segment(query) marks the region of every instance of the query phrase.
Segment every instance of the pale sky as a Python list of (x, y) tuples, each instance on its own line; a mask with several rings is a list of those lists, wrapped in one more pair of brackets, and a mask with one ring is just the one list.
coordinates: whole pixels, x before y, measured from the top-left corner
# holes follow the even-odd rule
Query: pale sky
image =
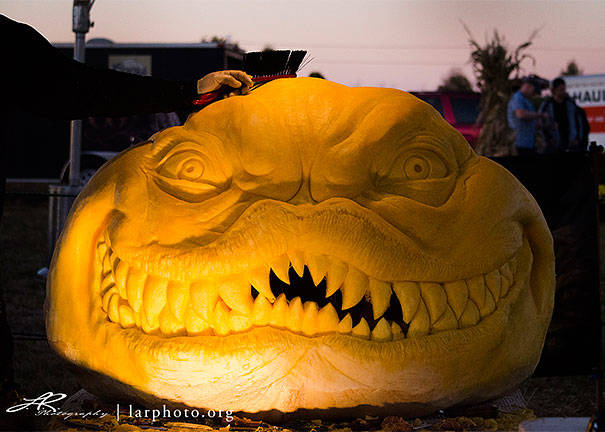
[[(497, 1), (423, 0), (419, 1), (359, 0), (215, 0), (96, 0), (91, 15), (95, 24), (87, 38), (104, 37), (118, 42), (198, 42), (205, 36), (228, 36), (247, 51), (262, 49), (267, 43), (277, 49), (307, 49), (314, 61), (298, 74), (305, 75), (315, 70), (324, 74), (328, 79), (348, 85), (383, 86), (411, 90), (434, 90), (452, 68), (460, 68), (472, 80), (468, 39), (461, 22), (465, 22), (479, 42), (484, 42), (486, 36), (497, 29), (512, 47), (524, 42), (533, 30), (539, 29), (539, 34), (528, 51), (537, 60), (534, 66), (530, 60), (524, 63), (524, 73), (536, 73), (549, 79), (555, 78), (569, 60), (575, 59), (586, 74), (605, 73), (605, 1), (563, 1), (553, 0)], [(0, 13), (31, 25), (52, 42), (71, 42), (74, 36), (71, 30), (72, 0), (0, 0)]]

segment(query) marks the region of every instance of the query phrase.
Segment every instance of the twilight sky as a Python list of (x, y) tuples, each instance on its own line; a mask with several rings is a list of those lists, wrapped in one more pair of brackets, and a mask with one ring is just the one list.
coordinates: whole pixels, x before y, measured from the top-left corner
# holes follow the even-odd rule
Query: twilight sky
[[(524, 73), (537, 73), (549, 79), (554, 78), (570, 59), (575, 59), (586, 74), (605, 73), (605, 1), (527, 0), (523, 1), (401, 0), (175, 0), (96, 0), (91, 13), (95, 25), (87, 37), (105, 37), (117, 42), (195, 42), (212, 35), (228, 36), (247, 51), (262, 49), (267, 43), (277, 49), (306, 49), (315, 60), (298, 75), (305, 75), (316, 70), (324, 74), (327, 78), (344, 84), (394, 87), (406, 90), (434, 90), (452, 68), (459, 68), (471, 79), (468, 38), (461, 23), (466, 23), (476, 39), (481, 42), (496, 29), (503, 35), (511, 47), (523, 43), (533, 30), (540, 30), (528, 52), (536, 58), (535, 66), (530, 60), (524, 63)], [(74, 39), (71, 30), (72, 0), (0, 0), (0, 13), (33, 26), (52, 42), (70, 42)]]

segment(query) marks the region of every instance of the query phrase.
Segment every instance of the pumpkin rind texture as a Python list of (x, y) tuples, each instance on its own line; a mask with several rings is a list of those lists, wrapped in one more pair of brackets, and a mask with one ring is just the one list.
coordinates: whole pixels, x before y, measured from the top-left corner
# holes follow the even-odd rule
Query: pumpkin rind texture
[(219, 101), (190, 116), (183, 126), (166, 129), (140, 145), (123, 152), (100, 169), (77, 198), (54, 253), (47, 285), (46, 322), (50, 346), (88, 377), (88, 388), (110, 397), (182, 404), (194, 407), (248, 413), (360, 413), (422, 415), (455, 405), (480, 402), (510, 392), (532, 373), (538, 361), (552, 313), (555, 277), (552, 239), (538, 205), (524, 187), (503, 167), (474, 153), (463, 138), (432, 107), (403, 91), (380, 88), (350, 88), (320, 78), (275, 79), (249, 94)]

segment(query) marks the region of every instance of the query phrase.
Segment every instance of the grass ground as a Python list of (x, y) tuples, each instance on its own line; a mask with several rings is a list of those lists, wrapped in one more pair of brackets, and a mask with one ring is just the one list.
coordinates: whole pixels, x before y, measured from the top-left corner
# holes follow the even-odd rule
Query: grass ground
[[(80, 389), (78, 383), (64, 368), (59, 359), (49, 347), (44, 337), (43, 305), (45, 293), (45, 281), (36, 276), (36, 272), (47, 265), (47, 249), (48, 198), (36, 196), (7, 196), (0, 231), (0, 280), (6, 301), (9, 323), (15, 336), (14, 358), (16, 380), (21, 389), (21, 394), (27, 397), (33, 397), (48, 391), (72, 394)], [(537, 416), (588, 416), (594, 412), (595, 383), (587, 376), (529, 378), (520, 389)], [(605, 256), (605, 225), (601, 228), (602, 261)], [(601, 265), (601, 281), (605, 281), (605, 265)]]

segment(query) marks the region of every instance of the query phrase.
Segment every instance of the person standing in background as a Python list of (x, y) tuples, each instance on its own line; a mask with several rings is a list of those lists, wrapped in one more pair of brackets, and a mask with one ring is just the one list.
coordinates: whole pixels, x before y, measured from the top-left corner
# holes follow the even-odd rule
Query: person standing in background
[(542, 79), (534, 75), (531, 75), (522, 79), (522, 84), (519, 90), (513, 94), (507, 108), (507, 118), (509, 126), (515, 131), (515, 146), (518, 155), (527, 155), (535, 153), (535, 141), (536, 119), (547, 119), (546, 113), (538, 113), (530, 100), (541, 88), (542, 83)]

